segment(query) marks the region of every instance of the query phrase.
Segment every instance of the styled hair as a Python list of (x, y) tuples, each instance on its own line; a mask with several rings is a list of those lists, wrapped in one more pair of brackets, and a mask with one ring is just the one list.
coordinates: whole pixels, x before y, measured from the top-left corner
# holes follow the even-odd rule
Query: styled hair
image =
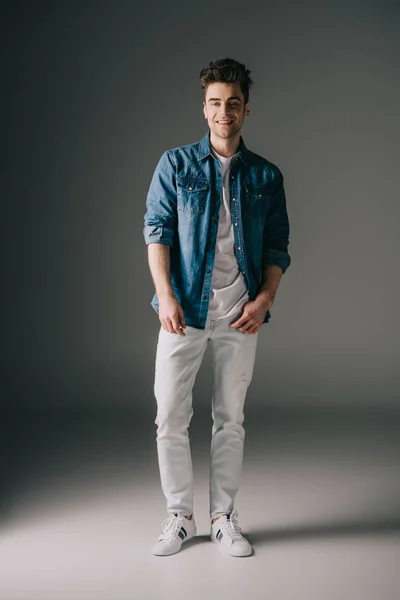
[(239, 84), (244, 97), (245, 105), (249, 99), (249, 93), (250, 87), (254, 84), (250, 76), (251, 71), (243, 64), (231, 58), (220, 58), (215, 61), (211, 61), (208, 67), (203, 68), (200, 73), (200, 80), (201, 86), (204, 91), (204, 100), (205, 98), (208, 85), (215, 82), (234, 83), (238, 83)]

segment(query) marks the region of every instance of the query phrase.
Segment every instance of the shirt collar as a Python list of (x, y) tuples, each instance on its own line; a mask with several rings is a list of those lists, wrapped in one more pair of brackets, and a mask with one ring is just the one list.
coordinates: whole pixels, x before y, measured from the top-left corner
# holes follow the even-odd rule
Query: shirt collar
[[(199, 145), (198, 155), (200, 160), (204, 159), (209, 155), (213, 156), (210, 141), (210, 130), (208, 130), (204, 137), (200, 140)], [(237, 153), (240, 158), (244, 164), (249, 165), (250, 163), (250, 153), (245, 144), (242, 136), (240, 136), (240, 140), (238, 149)]]

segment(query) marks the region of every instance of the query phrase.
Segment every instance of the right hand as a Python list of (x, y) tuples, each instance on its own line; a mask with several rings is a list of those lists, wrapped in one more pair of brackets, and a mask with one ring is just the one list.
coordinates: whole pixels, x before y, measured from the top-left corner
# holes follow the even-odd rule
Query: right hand
[(183, 309), (175, 297), (171, 296), (165, 296), (160, 298), (159, 299), (159, 319), (163, 328), (168, 332), (184, 336), (186, 335), (181, 328), (186, 328), (186, 324)]

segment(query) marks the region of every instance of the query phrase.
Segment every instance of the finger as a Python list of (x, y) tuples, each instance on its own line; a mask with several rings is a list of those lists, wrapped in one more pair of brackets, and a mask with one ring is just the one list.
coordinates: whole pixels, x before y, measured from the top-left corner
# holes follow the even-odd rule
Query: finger
[(246, 333), (249, 331), (247, 330), (253, 326), (253, 323), (250, 321), (246, 321), (240, 329), (242, 331)]
[(171, 333), (175, 333), (170, 319), (165, 319), (166, 330)]
[(186, 323), (183, 311), (184, 310), (180, 310), (179, 313), (179, 320), (181, 327), (186, 328)]
[(241, 326), (246, 320), (246, 317), (242, 316), (239, 319), (231, 324), (230, 327), (234, 327), (237, 328)]
[(247, 322), (245, 326), (245, 332), (249, 334), (251, 334), (258, 330), (258, 325), (257, 321), (251, 320)]
[(184, 336), (185, 334), (182, 330), (179, 324), (177, 319), (173, 319), (175, 320), (172, 320), (172, 324), (173, 332), (179, 335)]
[(253, 330), (257, 325), (257, 323), (252, 320), (250, 320), (245, 324), (244, 329), (247, 333), (251, 333)]
[(256, 325), (255, 326), (249, 329), (248, 332), (250, 334), (254, 334), (258, 332), (259, 327), (260, 326)]

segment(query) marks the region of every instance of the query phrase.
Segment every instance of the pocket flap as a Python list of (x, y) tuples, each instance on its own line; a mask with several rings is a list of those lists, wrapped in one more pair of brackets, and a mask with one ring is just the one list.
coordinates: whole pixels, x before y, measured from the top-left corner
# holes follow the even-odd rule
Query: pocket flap
[(250, 183), (246, 183), (245, 189), (248, 194), (257, 198), (264, 199), (270, 198), (270, 194), (268, 190), (268, 185)]
[(209, 186), (207, 179), (203, 178), (187, 178), (189, 177), (181, 178), (178, 177), (177, 184), (182, 188), (189, 192), (194, 192), (207, 190)]

